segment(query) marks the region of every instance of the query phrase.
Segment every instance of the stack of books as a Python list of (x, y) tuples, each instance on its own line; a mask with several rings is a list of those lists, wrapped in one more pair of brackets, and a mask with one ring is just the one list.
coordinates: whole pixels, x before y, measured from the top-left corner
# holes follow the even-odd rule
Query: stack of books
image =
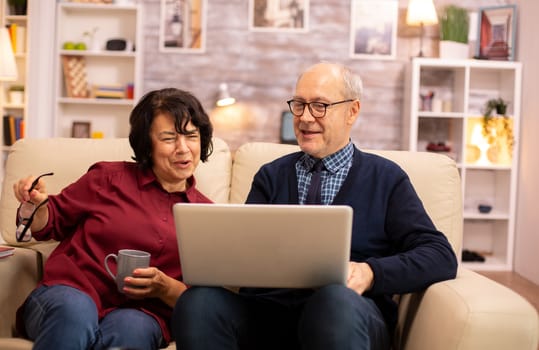
[(125, 98), (125, 87), (121, 85), (94, 85), (93, 90), (93, 96), (96, 98), (102, 98), (121, 99)]
[(25, 134), (25, 123), (23, 117), (15, 117), (11, 115), (4, 115), (3, 120), (3, 126), (4, 144), (7, 146), (11, 146), (17, 139), (24, 138)]

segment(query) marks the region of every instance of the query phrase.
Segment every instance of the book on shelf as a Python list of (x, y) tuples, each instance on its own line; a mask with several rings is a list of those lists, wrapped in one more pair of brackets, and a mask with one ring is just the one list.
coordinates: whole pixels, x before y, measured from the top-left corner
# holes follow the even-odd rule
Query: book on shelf
[(16, 117), (9, 115), (4, 115), (3, 120), (3, 131), (4, 145), (11, 146), (17, 139), (24, 138), (25, 134), (25, 123), (23, 117)]
[(125, 92), (125, 87), (122, 85), (93, 85), (93, 96), (96, 98), (122, 99), (126, 97)]
[(4, 246), (0, 246), (0, 258), (4, 258), (13, 255), (14, 253), (15, 248), (13, 247)]
[(26, 52), (26, 27), (23, 25), (15, 23), (11, 23), (4, 25), (8, 30), (11, 42), (13, 53), (22, 53)]
[(16, 36), (15, 53), (17, 53), (21, 54), (26, 52), (26, 27), (22, 25), (18, 25), (16, 29)]
[(16, 44), (17, 40), (17, 29), (18, 25), (15, 23), (10, 23), (5, 25), (8, 30), (11, 42), (13, 53), (17, 52), (17, 48)]

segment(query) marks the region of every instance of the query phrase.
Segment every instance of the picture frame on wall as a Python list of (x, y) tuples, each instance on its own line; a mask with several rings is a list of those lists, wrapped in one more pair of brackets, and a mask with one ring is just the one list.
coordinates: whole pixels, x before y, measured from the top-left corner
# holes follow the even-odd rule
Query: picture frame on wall
[(506, 60), (513, 61), (515, 57), (516, 10), (516, 5), (508, 5), (484, 7), (480, 8), (478, 14), (478, 42), (476, 50), (476, 56), (481, 59), (496, 60)]
[(202, 53), (205, 51), (206, 32), (206, 16), (207, 0), (161, 0), (160, 34), (159, 43), (159, 48), (161, 52), (179, 52)]
[(249, 11), (248, 15), (249, 21), (249, 30), (254, 31), (281, 31), (304, 32), (308, 31), (308, 26), (309, 0), (249, 0)]
[(91, 123), (89, 122), (73, 122), (72, 125), (71, 137), (76, 138), (90, 138)]
[(396, 55), (397, 32), (398, 22), (398, 1), (394, 0), (351, 0), (351, 6), (350, 53), (351, 58), (366, 59), (395, 59)]

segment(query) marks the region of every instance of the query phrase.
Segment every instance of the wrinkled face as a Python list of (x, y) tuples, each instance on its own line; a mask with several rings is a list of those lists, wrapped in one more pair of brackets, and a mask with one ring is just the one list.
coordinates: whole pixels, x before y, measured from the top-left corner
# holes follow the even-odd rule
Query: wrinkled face
[(150, 133), (152, 142), (152, 151), (153, 171), (163, 188), (169, 192), (184, 191), (187, 189), (187, 179), (192, 176), (200, 161), (201, 141), (199, 130), (189, 122), (186, 128), (187, 134), (179, 134), (176, 130), (172, 116), (165, 114), (160, 114), (154, 118), (150, 129)]
[[(342, 103), (327, 107), (325, 116), (321, 118), (314, 118), (306, 105), (303, 115), (299, 117), (294, 117), (294, 130), (300, 148), (305, 152), (316, 158), (323, 158), (336, 152), (345, 146), (349, 141), (351, 128), (357, 117), (360, 105), (358, 100)], [(297, 82), (294, 99), (305, 102), (313, 102), (332, 103), (348, 99), (343, 94), (343, 81), (340, 69), (328, 64), (319, 64), (305, 72)]]

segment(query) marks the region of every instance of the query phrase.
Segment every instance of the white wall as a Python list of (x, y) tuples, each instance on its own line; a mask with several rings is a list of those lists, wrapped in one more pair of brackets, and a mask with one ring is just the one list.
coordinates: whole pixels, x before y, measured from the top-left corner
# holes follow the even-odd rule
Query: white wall
[(33, 138), (38, 138), (49, 137), (53, 135), (53, 117), (52, 119), (54, 88), (54, 70), (55, 16), (56, 0), (34, 0), (29, 2), (29, 7), (28, 12), (30, 17), (29, 24), (29, 51), (32, 55), (29, 61), (28, 72), (28, 76), (32, 77), (29, 82), (27, 88), (28, 94), (31, 98), (28, 107), (28, 111), (27, 136)]
[(535, 283), (539, 285), (539, 215), (538, 211), (539, 189), (539, 157), (537, 153), (539, 149), (539, 138), (537, 134), (539, 130), (539, 100), (536, 95), (539, 90), (539, 66), (537, 58), (539, 57), (539, 41), (536, 36), (539, 31), (539, 23), (536, 18), (539, 11), (539, 1), (533, 0), (518, 0), (519, 9), (517, 20), (518, 26), (517, 59), (523, 62), (522, 108), (521, 112), (522, 118), (521, 127), (519, 185), (518, 194), (515, 253), (515, 271)]

